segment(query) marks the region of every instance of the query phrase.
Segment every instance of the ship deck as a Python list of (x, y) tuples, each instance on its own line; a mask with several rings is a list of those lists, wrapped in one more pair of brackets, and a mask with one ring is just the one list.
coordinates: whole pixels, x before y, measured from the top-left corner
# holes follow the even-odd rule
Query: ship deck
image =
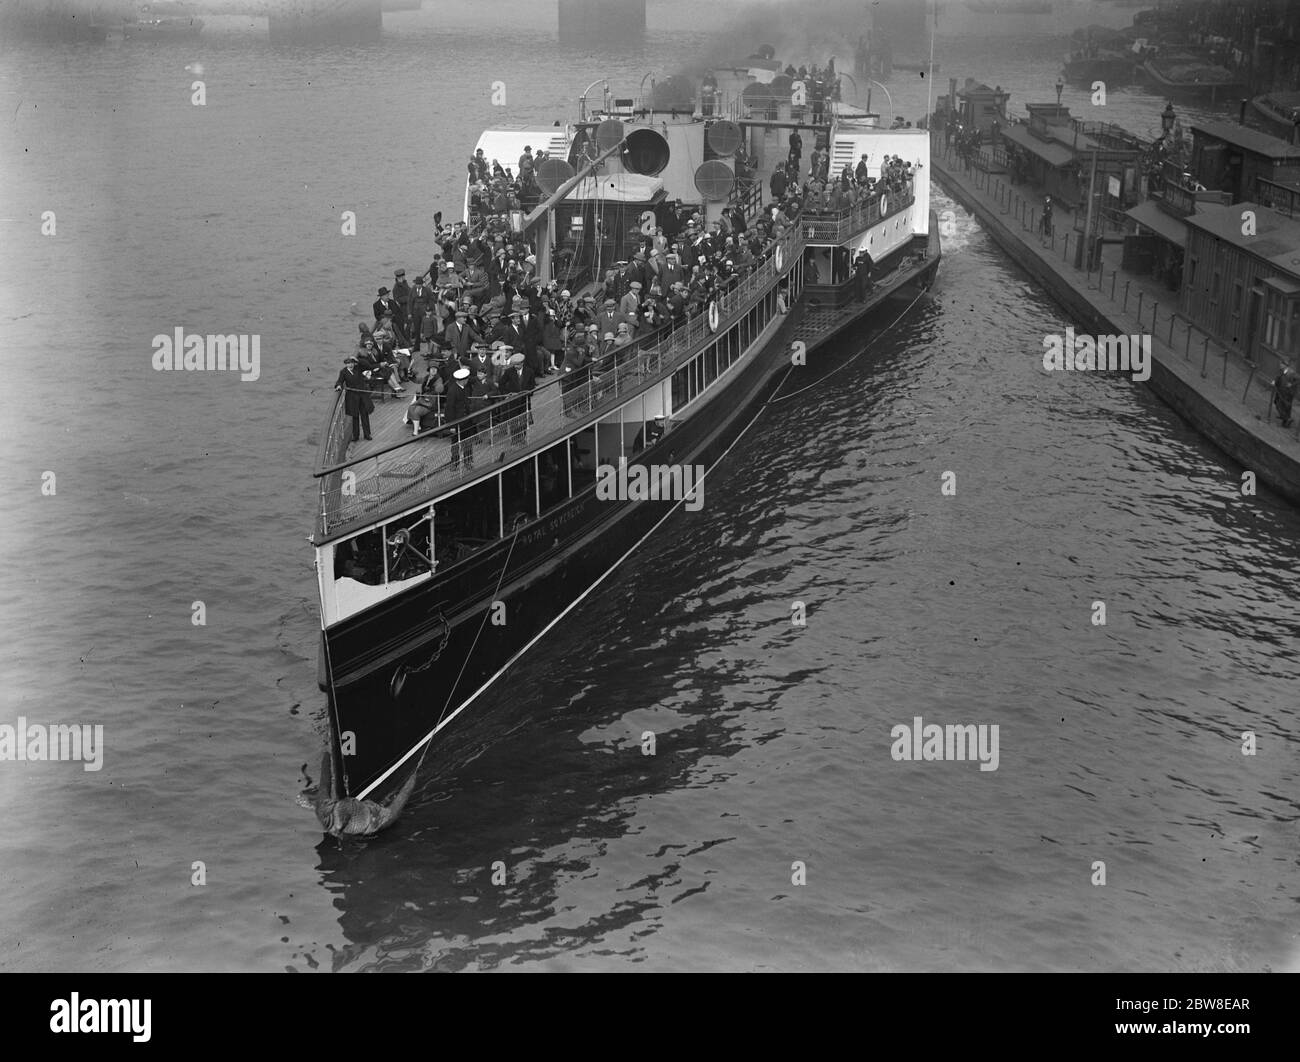
[(910, 246), (903, 248), (898, 260), (891, 269), (880, 275), (873, 276), (874, 287), (866, 300), (853, 299), (847, 302), (816, 304), (816, 289), (809, 289), (804, 296), (809, 299), (793, 332), (793, 339), (804, 343), (809, 351), (832, 340), (845, 329), (878, 307), (887, 299), (938, 261), (940, 250), (937, 234), (932, 234), (924, 260), (918, 260)]

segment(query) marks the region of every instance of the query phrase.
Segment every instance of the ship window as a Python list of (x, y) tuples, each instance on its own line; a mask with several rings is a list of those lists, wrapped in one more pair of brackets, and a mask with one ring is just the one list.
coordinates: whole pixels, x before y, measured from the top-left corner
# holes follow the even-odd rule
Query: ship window
[(617, 466), (619, 457), (624, 456), (621, 423), (621, 409), (615, 409), (597, 422), (596, 459), (598, 465), (610, 464)]
[(424, 511), (406, 516), (390, 522), (384, 526), (384, 534), (387, 547), (387, 581), (392, 582), (403, 581), (431, 573), (435, 562), (430, 541), (431, 524), (429, 511)]
[(683, 366), (673, 373), (671, 387), (671, 397), (673, 410), (680, 409), (688, 403), (688, 367)]
[(501, 476), (502, 509), (506, 535), (513, 534), (517, 526), (531, 521), (537, 517), (537, 484), (534, 461), (526, 460), (506, 469)]
[(339, 543), (334, 552), (334, 579), (346, 577), (368, 585), (382, 585), (384, 581), (384, 561), (382, 532), (377, 527)]
[(718, 375), (718, 364), (720, 343), (713, 343), (705, 350), (703, 358), (704, 364), (704, 378), (703, 382), (706, 387), (715, 381)]
[(540, 510), (543, 514), (566, 500), (570, 496), (569, 473), (569, 463), (566, 459), (567, 441), (562, 441), (542, 452), (537, 458)]
[(592, 426), (571, 437), (569, 441), (572, 490), (575, 495), (594, 485), (596, 476), (596, 449), (595, 430)]
[(694, 400), (699, 394), (701, 390), (702, 367), (701, 365), (702, 357), (697, 354), (690, 362), (691, 377), (690, 390), (691, 399)]
[(435, 528), (439, 562), (455, 562), (471, 555), (499, 538), (501, 529), (499, 487), (499, 477), (495, 476), (439, 501), (435, 509)]

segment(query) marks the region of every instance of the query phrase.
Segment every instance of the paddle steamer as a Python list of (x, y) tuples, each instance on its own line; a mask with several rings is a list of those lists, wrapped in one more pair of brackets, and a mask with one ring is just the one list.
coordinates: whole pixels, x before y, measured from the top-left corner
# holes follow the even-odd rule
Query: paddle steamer
[[(748, 430), (760, 427), (764, 406), (782, 384), (791, 392), (816, 378), (816, 361), (794, 368), (796, 345), (808, 353), (889, 302), (904, 308), (931, 283), (940, 261), (939, 235), (929, 193), (929, 136), (923, 129), (882, 129), (875, 115), (834, 102), (815, 115), (773, 63), (755, 59), (717, 70), (717, 92), (677, 110), (655, 110), (652, 98), (614, 98), (607, 86), (581, 99), (576, 120), (564, 126), (487, 130), (476, 142), (488, 158), (515, 159), (526, 145), (545, 147), (553, 163), (538, 171), (547, 198), (517, 222), (535, 244), (542, 281), (560, 261), (571, 274), (630, 257), (639, 233), (636, 222), (681, 202), (713, 221), (726, 206), (760, 211), (768, 176), (786, 157), (791, 131), (831, 152), (831, 174), (866, 157), (873, 177), (889, 155), (911, 163), (913, 178), (898, 194), (873, 197), (838, 213), (804, 213), (767, 246), (751, 271), (686, 323), (642, 337), (619, 351), (613, 366), (580, 382), (545, 377), (533, 391), (526, 438), (486, 428), (475, 439), (473, 468), (458, 463), (444, 433), (411, 436), (402, 421), (405, 401), (381, 404), (372, 416), (374, 441), (354, 444), (340, 394), (323, 434), (318, 461), (319, 505), (313, 541), (321, 617), (320, 686), (328, 695), (329, 741), (335, 796), (382, 801), (396, 791), (432, 750), (429, 764), (454, 766), (493, 739), (484, 693), (664, 522), (695, 518), (679, 500), (609, 501), (597, 497), (597, 468), (622, 463), (714, 469)], [(735, 160), (743, 145), (755, 180), (737, 181)], [(709, 490), (728, 490), (724, 469)]]

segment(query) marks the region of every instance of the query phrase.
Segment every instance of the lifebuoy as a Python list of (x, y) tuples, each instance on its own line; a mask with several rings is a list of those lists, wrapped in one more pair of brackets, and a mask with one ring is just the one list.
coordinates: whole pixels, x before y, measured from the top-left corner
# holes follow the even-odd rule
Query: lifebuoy
[(880, 201), (880, 212), (882, 217), (888, 213), (888, 202), (886, 196), (882, 195)]
[(719, 320), (720, 318), (717, 301), (710, 301), (707, 318), (710, 332), (716, 332), (719, 326)]
[(779, 272), (783, 266), (783, 248), (779, 243), (775, 250), (774, 258), (776, 270)]

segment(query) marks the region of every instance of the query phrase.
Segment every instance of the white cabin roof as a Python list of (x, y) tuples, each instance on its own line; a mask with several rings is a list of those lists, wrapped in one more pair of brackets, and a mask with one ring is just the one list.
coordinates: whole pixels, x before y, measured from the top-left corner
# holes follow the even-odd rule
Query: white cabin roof
[(567, 161), (569, 148), (566, 127), (551, 127), (515, 129), (494, 129), (483, 131), (474, 150), (481, 148), (489, 164), (495, 159), (504, 167), (508, 167), (517, 176), (519, 157), (523, 154), (525, 146), (531, 146), (535, 155), (538, 150), (546, 151), (549, 156)]
[(648, 202), (664, 189), (664, 183), (661, 178), (638, 174), (621, 172), (601, 175), (598, 179), (592, 175), (582, 179), (570, 192), (566, 198), (572, 200), (590, 200), (599, 198), (607, 202)]

